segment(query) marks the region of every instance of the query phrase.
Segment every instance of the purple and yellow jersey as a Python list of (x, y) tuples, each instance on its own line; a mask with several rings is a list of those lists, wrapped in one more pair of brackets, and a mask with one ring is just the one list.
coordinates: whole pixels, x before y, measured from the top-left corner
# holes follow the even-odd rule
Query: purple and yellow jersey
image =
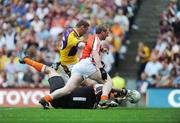
[(63, 36), (61, 42), (60, 57), (60, 62), (65, 65), (74, 64), (78, 62), (77, 49), (78, 51), (78, 43), (80, 39), (80, 37), (78, 33), (75, 29), (69, 28), (71, 29), (67, 29), (63, 34)]

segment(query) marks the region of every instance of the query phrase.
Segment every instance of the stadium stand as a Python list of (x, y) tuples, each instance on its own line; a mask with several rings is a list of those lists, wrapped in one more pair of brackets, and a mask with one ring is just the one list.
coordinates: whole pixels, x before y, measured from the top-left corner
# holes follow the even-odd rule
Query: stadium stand
[[(175, 0), (171, 0), (168, 4), (165, 10), (162, 12), (160, 22), (160, 33), (157, 39), (155, 47), (153, 48), (151, 52), (151, 56), (149, 61), (146, 65), (144, 71), (147, 76), (147, 79), (151, 84), (152, 85), (156, 87), (178, 87), (180, 81), (179, 77), (180, 73), (180, 64), (179, 60), (180, 44), (179, 46), (180, 41), (179, 34), (180, 28), (178, 28), (180, 23), (179, 7), (177, 5), (177, 1)], [(151, 64), (153, 60), (155, 60), (157, 64)], [(157, 66), (159, 67), (154, 67)]]
[(106, 0), (93, 0), (89, 1), (83, 0), (40, 0), (0, 0), (0, 26), (1, 24), (0, 33), (0, 60), (1, 64), (0, 69), (0, 86), (4, 88), (11, 87), (43, 87), (48, 85), (47, 81), (46, 76), (40, 74), (35, 72), (32, 68), (24, 65), (20, 65), (17, 58), (15, 56), (16, 52), (23, 48), (27, 50), (30, 56), (36, 60), (43, 63), (47, 65), (51, 65), (51, 64), (59, 61), (59, 54), (57, 48), (57, 44), (58, 40), (57, 38), (59, 33), (63, 32), (66, 28), (75, 26), (78, 20), (84, 19), (88, 20), (91, 25), (89, 33), (94, 34), (96, 29), (94, 26), (103, 23), (108, 23), (111, 27), (111, 35), (109, 41), (111, 44), (110, 52), (108, 57), (112, 58), (112, 62), (108, 64), (108, 72), (112, 69), (113, 62), (118, 63), (119, 59), (124, 57), (124, 52), (121, 51), (123, 45), (126, 41), (128, 36), (129, 30), (132, 26), (134, 24), (134, 20), (140, 0), (116, 0), (112, 1)]
[[(160, 16), (159, 25), (159, 35), (157, 36), (155, 45), (153, 46), (151, 50), (151, 54), (149, 59), (145, 65), (144, 69), (141, 72), (139, 77), (140, 77), (137, 82), (137, 87), (143, 95), (146, 95), (148, 87), (149, 88), (179, 88), (180, 86), (180, 59), (179, 61), (180, 55), (180, 40), (179, 36), (180, 28), (179, 29), (180, 23), (180, 10), (179, 1), (175, 0), (170, 0), (167, 4), (165, 9), (161, 12)], [(139, 57), (139, 48), (137, 57)], [(145, 49), (144, 51), (144, 56), (145, 54)]]

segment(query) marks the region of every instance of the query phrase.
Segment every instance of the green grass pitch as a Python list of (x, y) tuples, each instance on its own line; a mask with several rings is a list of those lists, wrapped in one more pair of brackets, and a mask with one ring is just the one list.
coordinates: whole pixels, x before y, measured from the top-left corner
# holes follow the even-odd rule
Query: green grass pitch
[(96, 109), (96, 110), (64, 109), (56, 109), (44, 110), (40, 108), (10, 108), (0, 107), (0, 123), (180, 123), (180, 108), (160, 108), (156, 109), (150, 108), (111, 108), (104, 110)]

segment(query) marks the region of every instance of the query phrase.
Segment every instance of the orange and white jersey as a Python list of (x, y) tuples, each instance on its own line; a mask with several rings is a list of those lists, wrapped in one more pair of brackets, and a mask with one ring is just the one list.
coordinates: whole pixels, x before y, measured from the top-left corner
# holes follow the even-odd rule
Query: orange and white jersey
[(80, 60), (82, 59), (91, 58), (92, 58), (92, 61), (94, 61), (92, 55), (92, 51), (96, 51), (100, 53), (101, 46), (101, 42), (97, 35), (93, 35), (89, 36), (89, 37), (87, 41), (87, 43), (83, 51), (83, 52), (82, 56)]

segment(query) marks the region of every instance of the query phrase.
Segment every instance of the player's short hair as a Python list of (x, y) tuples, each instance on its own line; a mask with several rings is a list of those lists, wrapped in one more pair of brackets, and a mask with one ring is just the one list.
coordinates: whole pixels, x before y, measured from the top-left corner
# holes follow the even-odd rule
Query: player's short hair
[(84, 26), (86, 28), (87, 27), (88, 28), (90, 26), (88, 22), (84, 20), (80, 20), (77, 24), (76, 27), (78, 27), (78, 28), (82, 26)]
[(96, 29), (96, 34), (100, 34), (102, 32), (107, 32), (108, 30), (107, 26), (105, 25), (99, 25)]

